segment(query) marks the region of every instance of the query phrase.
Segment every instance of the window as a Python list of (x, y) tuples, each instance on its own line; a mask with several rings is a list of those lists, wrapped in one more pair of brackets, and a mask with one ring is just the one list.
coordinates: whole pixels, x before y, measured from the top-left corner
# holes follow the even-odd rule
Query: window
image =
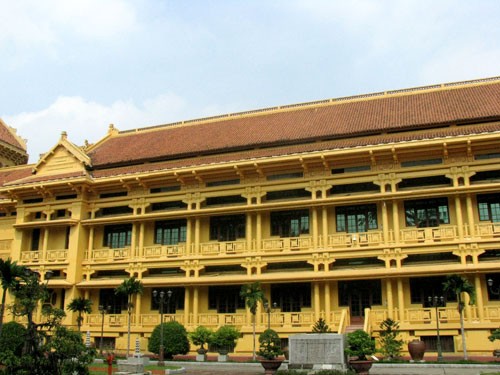
[(401, 166), (404, 167), (424, 166), (431, 165), (442, 164), (442, 159), (440, 158), (435, 158), (433, 159), (415, 160), (405, 161), (401, 162)]
[(478, 203), (479, 219), (482, 221), (500, 222), (500, 194), (486, 194), (484, 195), (478, 195), (477, 198)]
[(336, 228), (337, 232), (349, 232), (347, 233), (365, 232), (371, 229), (377, 229), (377, 208), (375, 204), (369, 204), (367, 205), (362, 205), (339, 207), (336, 208)]
[(122, 248), (131, 245), (132, 225), (130, 224), (126, 224), (124, 225), (114, 225), (105, 227), (104, 240), (104, 246), (112, 248)]
[(106, 207), (101, 209), (99, 217), (100, 216), (106, 216), (123, 215), (133, 214), (133, 209), (128, 206), (117, 206), (113, 207)]
[(127, 296), (121, 294), (119, 295), (115, 294), (114, 289), (99, 289), (99, 302), (98, 306), (102, 306), (106, 309), (110, 306), (110, 310), (106, 313), (115, 314), (119, 314), (123, 311), (127, 311)]
[(266, 200), (271, 201), (269, 200), (291, 199), (307, 198), (311, 198), (311, 193), (307, 191), (304, 189), (294, 189), (290, 190), (286, 190), (278, 191), (267, 192), (266, 196)]
[(217, 310), (217, 313), (235, 313), (237, 309), (245, 309), (245, 302), (240, 296), (240, 287), (236, 286), (210, 286), (209, 289), (209, 309)]
[(119, 192), (115, 192), (101, 193), (99, 197), (102, 199), (107, 198), (119, 197), (126, 196), (128, 195), (127, 191), (117, 191)]
[(215, 181), (207, 182), (206, 185), (208, 187), (213, 187), (220, 186), (231, 185), (240, 184), (240, 180), (239, 178), (237, 179), (231, 179), (227, 180)]
[(232, 196), (211, 197), (207, 198), (206, 200), (206, 204), (207, 206), (216, 205), (220, 205), (241, 204), (246, 204), (248, 200), (240, 195), (230, 195)]
[(284, 173), (269, 175), (265, 178), (269, 181), (279, 180), (283, 179), (302, 178), (303, 176), (303, 172), (294, 172), (290, 173)]
[(311, 307), (311, 285), (308, 283), (296, 283), (292, 284), (283, 284), (271, 285), (271, 302), (273, 305), (275, 302), (282, 312), (300, 312), (302, 307)]
[(362, 166), (358, 166), (339, 168), (335, 168), (331, 170), (331, 173), (334, 174), (353, 173), (356, 172), (370, 171), (371, 169), (370, 165), (360, 165)]
[(303, 234), (309, 234), (309, 214), (308, 210), (296, 210), (298, 211), (293, 211), (271, 212), (271, 235), (275, 236), (286, 237), (297, 237)]
[(486, 284), (490, 278), (493, 282), (491, 288), (487, 283), (488, 300), (491, 301), (499, 301), (500, 299), (500, 274), (498, 273), (494, 273), (492, 274), (487, 274), (486, 273), (485, 278)]
[(455, 301), (456, 297), (451, 293), (447, 296), (443, 291), (443, 284), (446, 280), (446, 277), (442, 276), (438, 276), (434, 277), (422, 277), (410, 278), (410, 286), (411, 304), (421, 304), (425, 307), (432, 306), (428, 300), (429, 297), (442, 296), (445, 298), (445, 305), (447, 301)]
[(178, 191), (180, 190), (180, 186), (179, 185), (175, 185), (173, 186), (169, 186), (152, 188), (150, 189), (150, 193), (154, 194), (159, 193), (169, 192)]
[(223, 241), (234, 241), (238, 238), (245, 238), (245, 215), (232, 215), (230, 216), (218, 216), (210, 218), (210, 240)]
[(342, 184), (338, 185), (334, 185), (330, 190), (330, 194), (350, 194), (354, 193), (373, 192), (380, 192), (380, 187), (371, 182), (363, 182), (365, 183)]
[(155, 244), (170, 245), (175, 245), (181, 242), (186, 242), (186, 235), (187, 229), (186, 220), (179, 220), (177, 221), (159, 221), (155, 223)]
[(39, 248), (41, 232), (39, 228), (36, 228), (32, 230), (31, 241), (31, 249), (32, 251), (36, 251), (40, 249)]
[(449, 220), (448, 203), (446, 198), (439, 198), (437, 199), (428, 199), (422, 200), (406, 201), (404, 205), (405, 209), (406, 225), (409, 226), (415, 226), (419, 228), (428, 227), (435, 227), (441, 224), (448, 224)]
[(398, 185), (398, 189), (413, 188), (423, 188), (427, 186), (437, 186), (441, 185), (446, 186), (450, 186), (451, 180), (444, 176), (428, 176), (426, 177), (410, 178), (406, 178), (401, 181)]
[(151, 210), (154, 211), (170, 210), (181, 209), (185, 209), (187, 206), (187, 204), (181, 201), (168, 201), (164, 202), (157, 202), (152, 204), (151, 206)]

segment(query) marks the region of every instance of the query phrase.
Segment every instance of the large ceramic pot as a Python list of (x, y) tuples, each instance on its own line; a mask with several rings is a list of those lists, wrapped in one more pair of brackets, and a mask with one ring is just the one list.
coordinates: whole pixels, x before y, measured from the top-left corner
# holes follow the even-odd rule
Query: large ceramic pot
[(263, 367), (265, 371), (265, 375), (274, 375), (282, 364), (282, 360), (275, 359), (271, 360), (265, 359), (261, 359), (260, 362)]
[(364, 375), (368, 375), (373, 362), (370, 360), (352, 360), (348, 362), (350, 366), (357, 374)]
[(423, 358), (425, 353), (426, 347), (425, 342), (416, 339), (408, 343), (408, 350), (412, 359), (412, 361), (419, 361), (419, 362), (423, 361)]

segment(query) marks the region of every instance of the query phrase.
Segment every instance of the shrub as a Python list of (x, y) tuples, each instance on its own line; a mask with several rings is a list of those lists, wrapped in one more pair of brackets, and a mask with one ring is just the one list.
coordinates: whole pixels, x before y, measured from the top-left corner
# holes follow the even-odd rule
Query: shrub
[(372, 355), (375, 351), (375, 343), (368, 333), (360, 329), (353, 332), (347, 334), (347, 339), (345, 351), (346, 354), (351, 357), (357, 357), (358, 360), (366, 360), (366, 355)]
[(381, 352), (387, 360), (391, 360), (395, 358), (400, 356), (401, 349), (403, 345), (404, 341), (398, 338), (399, 334), (399, 323), (395, 321), (390, 318), (383, 321), (380, 325), (381, 330), (380, 334), (380, 338)]
[(236, 345), (236, 343), (240, 336), (238, 329), (233, 326), (225, 325), (218, 328), (216, 332), (212, 336), (210, 342), (214, 347), (214, 349), (218, 351), (222, 350), (227, 351), (232, 351)]
[(12, 321), (4, 324), (0, 338), (0, 353), (8, 350), (15, 355), (19, 356), (21, 355), (25, 339), (26, 332), (26, 328), (22, 324)]
[(496, 328), (488, 338), (491, 341), (500, 340), (500, 328)]
[(259, 350), (257, 354), (262, 357), (269, 360), (275, 359), (279, 355), (283, 353), (281, 349), (281, 341), (277, 332), (271, 329), (266, 329), (259, 337), (259, 342), (260, 346)]
[(331, 333), (331, 330), (324, 320), (322, 318), (318, 318), (320, 319), (313, 325), (312, 332), (315, 333)]
[(205, 344), (210, 342), (214, 333), (212, 330), (203, 326), (198, 326), (194, 331), (189, 334), (189, 337), (194, 345), (200, 346), (200, 349), (205, 349), (204, 346)]
[(163, 353), (165, 359), (172, 359), (173, 355), (180, 354), (187, 354), (190, 348), (187, 331), (183, 325), (175, 321), (170, 321), (172, 322), (163, 323), (155, 327), (149, 340), (148, 345), (148, 350), (159, 355), (160, 349), (161, 329), (163, 329)]

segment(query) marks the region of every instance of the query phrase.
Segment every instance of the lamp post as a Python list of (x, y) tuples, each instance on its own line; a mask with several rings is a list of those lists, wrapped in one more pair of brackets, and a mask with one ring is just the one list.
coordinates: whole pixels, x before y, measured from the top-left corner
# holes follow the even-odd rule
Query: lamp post
[[(268, 329), (272, 328), (271, 327), (271, 314), (273, 311), (270, 306), (268, 302), (265, 302), (264, 304), (265, 310), (268, 316)], [(272, 305), (274, 309), (277, 307), (277, 303), (275, 301)]]
[(101, 357), (103, 353), (103, 342), (104, 322), (104, 316), (105, 314), (110, 312), (111, 311), (111, 307), (110, 305), (106, 306), (100, 305), (99, 304), (98, 309), (101, 315), (101, 332), (99, 350), (100, 348), (100, 353)]
[(496, 295), (500, 295), (500, 285), (496, 290), (493, 288), (494, 282), (491, 278), (487, 280), (488, 288), (491, 294)]
[(166, 292), (167, 298), (165, 301), (165, 293), (163, 290), (159, 292), (157, 290), (153, 290), (153, 297), (155, 301), (159, 304), (160, 318), (160, 340), (159, 357), (158, 366), (164, 366), (164, 356), (163, 333), (163, 313), (164, 313), (163, 309), (164, 305), (167, 305), (167, 314), (168, 312), (168, 307), (170, 299), (173, 293), (170, 289)]
[(440, 336), (439, 315), (439, 313), (438, 308), (444, 304), (444, 297), (442, 296), (433, 296), (435, 297), (428, 296), (428, 301), (431, 306), (435, 308), (436, 316), (437, 341), (437, 360), (438, 362), (442, 362), (443, 360), (441, 343)]

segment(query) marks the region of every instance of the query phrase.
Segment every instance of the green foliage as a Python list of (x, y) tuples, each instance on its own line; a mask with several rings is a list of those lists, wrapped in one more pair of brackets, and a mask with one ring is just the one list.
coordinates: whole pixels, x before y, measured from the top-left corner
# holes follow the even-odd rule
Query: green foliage
[(83, 320), (82, 314), (85, 313), (90, 314), (92, 311), (92, 301), (88, 299), (86, 299), (82, 297), (78, 297), (76, 298), (75, 298), (68, 304), (67, 309), (70, 311), (79, 313), (78, 314), (77, 321), (78, 331), (80, 331)]
[[(84, 375), (88, 373), (88, 364), (92, 362), (95, 355), (95, 350), (85, 347), (80, 334), (61, 326), (61, 322), (65, 315), (63, 310), (54, 308), (50, 305), (43, 305), (42, 310), (43, 321), (39, 323), (33, 322), (33, 315), (41, 303), (47, 300), (47, 288), (45, 283), (40, 283), (39, 276), (36, 272), (27, 272), (12, 291), (15, 297), (14, 304), (12, 310), (15, 315), (27, 319), (27, 328), (21, 328), (14, 323), (5, 324), (0, 340), (9, 340), (8, 350), (0, 351), (0, 362), (5, 368), (5, 373), (15, 375), (63, 375), (75, 373)], [(2, 342), (1, 347), (5, 347)]]
[(266, 301), (264, 293), (262, 290), (259, 282), (253, 282), (255, 283), (243, 285), (240, 291), (240, 297), (245, 300), (245, 304), (250, 311), (252, 315), (255, 315), (257, 310), (258, 304)]
[(163, 335), (164, 359), (170, 359), (177, 354), (187, 354), (190, 348), (187, 331), (183, 325), (175, 321), (170, 321), (172, 322), (163, 323), (155, 327), (149, 340), (148, 345), (148, 350), (159, 355), (160, 349), (161, 331), (163, 328)]
[(360, 329), (353, 332), (347, 334), (347, 338), (345, 352), (349, 357), (357, 357), (358, 360), (366, 360), (366, 356), (374, 354), (375, 350), (375, 343), (368, 333)]
[(0, 308), (0, 335), (2, 330), (3, 325), (3, 321), (7, 291), (11, 291), (16, 288), (17, 288), (20, 282), (21, 278), (24, 274), (25, 267), (17, 265), (17, 263), (9, 258), (6, 260), (0, 258), (0, 281), (2, 289), (2, 296)]
[(0, 338), (0, 354), (8, 350), (17, 356), (21, 356), (23, 347), (26, 334), (26, 328), (22, 324), (12, 321), (4, 324), (2, 332)]
[(500, 328), (496, 328), (488, 338), (491, 341), (500, 340)]
[(281, 341), (277, 332), (271, 329), (266, 329), (259, 337), (259, 342), (260, 346), (259, 350), (257, 354), (262, 357), (270, 360), (274, 359), (279, 355), (283, 353), (281, 349)]
[(194, 331), (189, 334), (189, 337), (191, 341), (194, 345), (200, 346), (200, 349), (205, 349), (204, 346), (205, 344), (210, 342), (214, 333), (212, 330), (203, 326), (198, 326)]
[(462, 293), (467, 293), (470, 298), (470, 304), (475, 304), (475, 289), (468, 279), (456, 274), (448, 275), (443, 285), (443, 291), (447, 293), (453, 293), (457, 298), (460, 314), (464, 307), (464, 303), (462, 299)]
[(233, 326), (225, 325), (218, 328), (212, 336), (210, 342), (214, 346), (219, 350), (221, 349), (231, 351), (236, 345), (237, 341), (240, 337), (240, 333), (238, 329)]
[(331, 330), (323, 318), (319, 318), (319, 320), (315, 322), (315, 323), (312, 328), (312, 332), (315, 333), (329, 333), (333, 332)]
[(402, 339), (398, 339), (399, 333), (399, 323), (395, 321), (390, 318), (388, 318), (380, 324), (381, 331), (380, 334), (380, 343), (381, 347), (380, 351), (384, 356), (386, 360), (392, 360), (400, 356), (400, 353), (404, 342)]
[(115, 288), (115, 295), (122, 295), (127, 296), (129, 307), (132, 305), (132, 296), (143, 293), (143, 285), (140, 280), (136, 280), (134, 276), (124, 280), (119, 286)]

